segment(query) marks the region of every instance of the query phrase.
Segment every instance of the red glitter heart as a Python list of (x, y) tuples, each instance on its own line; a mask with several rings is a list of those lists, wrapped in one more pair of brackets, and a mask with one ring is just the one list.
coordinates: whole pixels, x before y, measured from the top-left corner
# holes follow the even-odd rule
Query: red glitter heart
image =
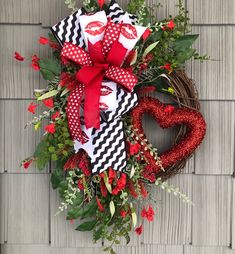
[[(199, 112), (186, 108), (176, 108), (173, 112), (169, 113), (166, 109), (167, 105), (162, 103), (158, 100), (154, 98), (148, 97), (144, 97), (139, 100), (139, 104), (131, 111), (132, 123), (135, 129), (138, 129), (138, 134), (142, 134), (145, 139), (146, 137), (143, 130), (142, 121), (142, 116), (146, 113), (152, 115), (162, 128), (167, 128), (172, 127), (178, 125), (185, 125), (187, 128), (185, 136), (178, 142), (172, 147), (159, 156), (162, 163), (163, 168), (166, 170), (177, 162), (181, 161), (191, 155), (200, 144), (205, 136), (206, 130), (206, 124), (203, 117)], [(149, 163), (152, 167), (155, 174), (160, 173), (161, 167), (156, 165), (156, 161), (150, 153), (148, 149), (146, 151), (144, 146), (142, 146), (142, 150), (145, 156)]]

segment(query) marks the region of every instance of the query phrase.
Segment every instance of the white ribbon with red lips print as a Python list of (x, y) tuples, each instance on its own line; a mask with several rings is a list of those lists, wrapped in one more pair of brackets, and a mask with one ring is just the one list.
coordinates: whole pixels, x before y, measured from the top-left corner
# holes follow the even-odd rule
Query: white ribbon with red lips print
[[(80, 18), (80, 23), (84, 38), (85, 38), (86, 48), (88, 48), (88, 40), (93, 44), (103, 39), (105, 31), (105, 27), (107, 23), (107, 19), (106, 15), (104, 11), (100, 11), (92, 15), (82, 15)], [(121, 21), (123, 24), (119, 38), (119, 42), (123, 44), (123, 46), (127, 48), (128, 52), (133, 49), (137, 42), (139, 40), (146, 29), (147, 28), (139, 26), (131, 25), (128, 13), (122, 17)], [(105, 113), (106, 112), (115, 111), (117, 107), (117, 83), (110, 81), (103, 81), (102, 84), (100, 102), (100, 110)], [(92, 160), (94, 153), (94, 148), (93, 143), (92, 132), (93, 128), (87, 129), (84, 124), (81, 124), (82, 131), (86, 142), (82, 144), (82, 143), (77, 140), (74, 140), (74, 144), (75, 152), (77, 152), (81, 149), (84, 149)], [(83, 114), (82, 109), (81, 111), (81, 117)]]

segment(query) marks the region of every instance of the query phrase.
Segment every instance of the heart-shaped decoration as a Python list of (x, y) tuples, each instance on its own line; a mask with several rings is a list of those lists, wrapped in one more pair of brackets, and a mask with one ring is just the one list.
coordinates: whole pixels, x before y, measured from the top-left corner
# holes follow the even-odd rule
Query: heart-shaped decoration
[[(138, 130), (138, 134), (142, 134), (145, 139), (146, 137), (143, 130), (142, 121), (142, 117), (145, 113), (149, 114), (154, 117), (154, 118), (162, 128), (167, 128), (172, 127), (178, 125), (185, 125), (187, 129), (185, 134), (183, 138), (167, 151), (160, 155), (160, 159), (162, 163), (163, 168), (166, 170), (177, 162), (181, 161), (191, 155), (194, 151), (200, 144), (205, 136), (206, 130), (206, 124), (203, 117), (200, 112), (196, 111), (186, 108), (177, 108), (172, 112), (168, 112), (166, 109), (167, 105), (162, 103), (158, 100), (154, 98), (148, 97), (144, 97), (139, 100), (138, 106), (133, 109), (131, 113), (133, 127)], [(144, 146), (142, 146), (142, 150), (148, 162), (152, 167), (155, 174), (159, 174), (161, 170), (160, 166), (156, 165), (156, 161), (148, 149)]]

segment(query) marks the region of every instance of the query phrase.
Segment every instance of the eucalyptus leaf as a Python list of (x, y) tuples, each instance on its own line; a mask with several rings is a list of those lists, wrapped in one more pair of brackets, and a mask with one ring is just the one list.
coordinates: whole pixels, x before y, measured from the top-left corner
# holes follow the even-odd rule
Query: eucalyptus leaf
[(143, 54), (143, 58), (144, 58), (158, 45), (159, 41), (158, 41), (156, 42), (155, 42), (149, 45), (145, 50)]
[(135, 227), (137, 224), (137, 217), (136, 212), (133, 212), (131, 213), (133, 225)]
[(137, 60), (138, 53), (136, 49), (134, 52), (134, 55), (132, 60), (130, 64), (131, 66), (135, 64)]
[(115, 212), (115, 206), (113, 201), (111, 200), (109, 204), (110, 212), (111, 214), (111, 216), (112, 218)]
[(55, 96), (58, 92), (58, 90), (52, 90), (44, 94), (38, 98), (39, 101), (42, 100)]
[(111, 194), (112, 192), (112, 188), (110, 183), (109, 185), (109, 180), (106, 172), (104, 172), (104, 182), (107, 189)]
[(70, 91), (69, 89), (65, 88), (62, 92), (60, 96), (62, 97)]

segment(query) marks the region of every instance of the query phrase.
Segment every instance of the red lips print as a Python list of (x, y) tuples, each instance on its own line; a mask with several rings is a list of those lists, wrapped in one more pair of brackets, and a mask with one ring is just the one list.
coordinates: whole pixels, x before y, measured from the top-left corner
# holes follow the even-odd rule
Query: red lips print
[(84, 140), (84, 143), (87, 143), (89, 140), (89, 138), (84, 131), (82, 131), (82, 135)]
[(136, 39), (138, 35), (137, 32), (136, 28), (133, 26), (129, 24), (123, 24), (121, 30), (121, 34), (128, 39)]
[(113, 90), (109, 87), (104, 85), (101, 87), (101, 91), (100, 95), (102, 96), (106, 96), (113, 92)]
[(107, 110), (109, 108), (107, 104), (103, 103), (100, 102), (99, 106), (100, 110)]
[(105, 28), (105, 24), (103, 22), (97, 21), (93, 21), (89, 23), (88, 23), (86, 27), (85, 28), (85, 32), (93, 36), (95, 36), (101, 34), (103, 31), (104, 33)]

